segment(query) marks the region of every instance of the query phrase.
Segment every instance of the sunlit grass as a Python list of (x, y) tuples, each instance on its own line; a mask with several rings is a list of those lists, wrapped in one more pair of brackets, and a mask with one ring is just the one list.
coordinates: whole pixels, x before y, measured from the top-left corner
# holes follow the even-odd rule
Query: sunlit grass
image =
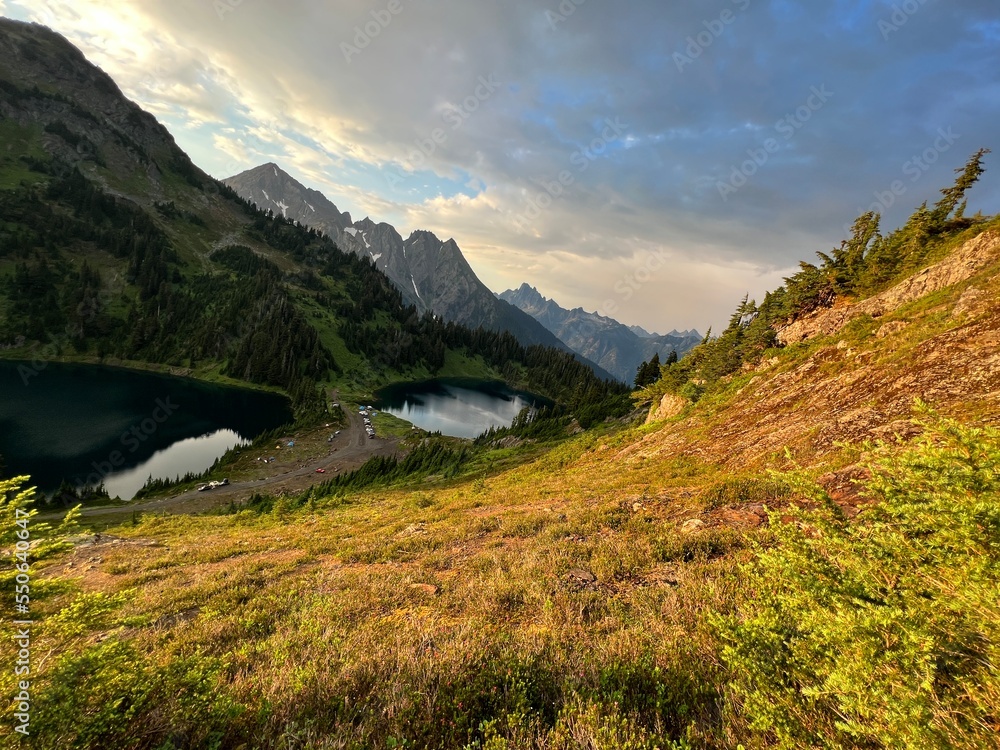
[[(925, 343), (969, 323), (943, 315), (970, 284), (995, 293), (992, 279), (979, 278), (878, 319), (861, 316), (835, 335), (776, 352), (778, 360), (767, 372), (742, 372), (720, 383), (679, 417), (659, 424), (607, 424), (564, 442), (479, 453), (457, 478), (418, 477), (405, 486), (313, 499), (305, 506), (280, 497), (269, 513), (245, 511), (226, 516), (145, 517), (106, 530), (123, 541), (79, 548), (38, 566), (36, 577), (55, 582), (36, 603), (33, 648), (50, 655), (37, 672), (38, 725), (47, 746), (339, 748), (422, 747), (501, 749), (772, 747), (775, 735), (751, 729), (756, 684), (744, 675), (737, 696), (730, 686), (737, 667), (713, 623), (740, 623), (740, 614), (788, 584), (785, 578), (756, 579), (746, 574), (763, 551), (779, 549), (784, 537), (766, 522), (763, 508), (777, 509), (777, 523), (796, 518), (793, 506), (817, 500), (801, 490), (804, 479), (863, 460), (872, 450), (861, 444), (814, 448), (825, 422), (797, 417), (815, 407), (815, 385), (852, 377), (873, 361), (902, 377)], [(757, 450), (752, 461), (732, 459), (736, 450), (751, 453), (744, 432), (766, 417), (796, 446), (792, 460), (780, 450)], [(829, 716), (805, 724), (823, 731), (826, 745), (850, 747)], [(886, 394), (877, 390), (855, 399), (858, 412), (884, 406)], [(779, 669), (756, 659), (751, 675), (769, 674), (764, 697)], [(886, 320), (907, 321), (893, 339), (876, 336)], [(130, 721), (117, 719), (106, 705), (128, 705)]]

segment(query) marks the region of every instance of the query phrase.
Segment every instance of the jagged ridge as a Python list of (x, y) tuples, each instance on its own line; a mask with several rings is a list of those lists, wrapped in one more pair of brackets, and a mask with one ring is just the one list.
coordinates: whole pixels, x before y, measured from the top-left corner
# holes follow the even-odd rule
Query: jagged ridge
[(664, 335), (650, 334), (644, 331), (642, 335), (613, 319), (578, 308), (567, 310), (553, 300), (546, 298), (525, 282), (516, 290), (506, 290), (499, 297), (533, 317), (573, 350), (604, 368), (624, 382), (633, 383), (639, 364), (652, 360), (658, 354), (661, 361), (665, 361), (669, 352), (676, 351), (679, 357), (699, 343), (701, 338), (697, 331), (675, 332)]

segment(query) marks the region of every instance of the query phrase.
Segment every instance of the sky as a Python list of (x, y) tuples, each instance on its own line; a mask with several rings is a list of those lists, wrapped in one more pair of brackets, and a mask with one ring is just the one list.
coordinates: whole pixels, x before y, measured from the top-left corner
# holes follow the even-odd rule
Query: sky
[(583, 307), (653, 331), (723, 326), (745, 293), (759, 300), (806, 260), (841, 243), (855, 217), (872, 208), (883, 214), (883, 230), (897, 227), (922, 201), (934, 202), (975, 150), (990, 147), (985, 174), (970, 196), (969, 211), (1000, 212), (1000, 8), (995, 0), (712, 0), (698, 2), (577, 0), (150, 0), (0, 0), (0, 15), (39, 22), (59, 31), (116, 80), (124, 93), (160, 119), (199, 166), (220, 179), (272, 160), (354, 217), (392, 223), (404, 237), (420, 228), (457, 241), (479, 277), (496, 292), (528, 282), (566, 307)]

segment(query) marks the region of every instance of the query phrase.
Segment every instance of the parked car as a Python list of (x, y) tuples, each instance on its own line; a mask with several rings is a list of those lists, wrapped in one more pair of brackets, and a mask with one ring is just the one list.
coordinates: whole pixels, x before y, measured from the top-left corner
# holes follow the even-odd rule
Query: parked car
[(318, 473), (322, 474), (326, 473), (326, 470), (323, 468), (318, 468), (315, 470), (317, 474)]

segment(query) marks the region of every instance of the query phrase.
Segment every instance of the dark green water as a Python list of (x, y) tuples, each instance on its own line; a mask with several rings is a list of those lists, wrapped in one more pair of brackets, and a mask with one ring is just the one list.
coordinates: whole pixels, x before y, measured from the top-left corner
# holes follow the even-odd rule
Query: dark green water
[(473, 438), (492, 427), (508, 426), (525, 406), (540, 407), (551, 402), (532, 394), (511, 389), (502, 383), (464, 378), (448, 378), (412, 383), (397, 384), (378, 390), (374, 407), (405, 419), (428, 431), (439, 431), (443, 434), (455, 437)]
[(219, 386), (164, 375), (100, 366), (48, 363), (39, 369), (26, 362), (0, 361), (0, 454), (5, 459), (5, 476), (28, 474), (39, 489), (52, 492), (65, 479), (75, 486), (104, 482), (111, 496), (129, 500), (149, 477), (168, 478), (206, 470), (226, 449), (292, 420), (289, 402), (283, 396), (244, 389)]

